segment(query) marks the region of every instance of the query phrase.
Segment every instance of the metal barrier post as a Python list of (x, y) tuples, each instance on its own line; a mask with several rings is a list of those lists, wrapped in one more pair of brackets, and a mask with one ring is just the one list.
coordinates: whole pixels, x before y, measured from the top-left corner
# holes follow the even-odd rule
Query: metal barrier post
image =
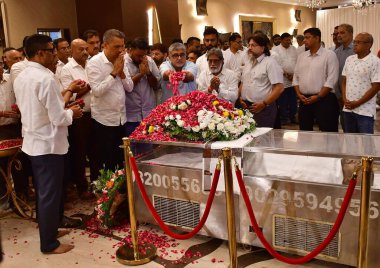
[(373, 157), (362, 157), (362, 170), (361, 193), (360, 213), (359, 236), (358, 255), (357, 268), (367, 268), (368, 241), (369, 221), (370, 194), (371, 188), (371, 180), (373, 173), (372, 167), (373, 161)]
[(132, 154), (130, 147), (130, 142), (129, 138), (123, 138), (125, 165), (126, 182), (128, 197), (128, 202), (130, 218), (131, 233), (132, 239), (132, 247), (126, 244), (120, 247), (116, 252), (116, 257), (119, 262), (126, 265), (131, 265), (131, 266), (144, 264), (150, 262), (156, 257), (156, 253), (157, 249), (153, 244), (145, 243), (143, 245), (139, 245), (138, 243), (137, 224), (134, 203), (135, 205), (133, 186), (132, 169), (130, 163), (130, 158)]
[(223, 148), (222, 151), (224, 168), (225, 186), (226, 205), (227, 211), (227, 219), (228, 235), (229, 245), (230, 265), (229, 267), (233, 268), (237, 268), (237, 262), (236, 229), (235, 216), (234, 197), (233, 186), (232, 167), (231, 163), (232, 159), (232, 152), (231, 148)]

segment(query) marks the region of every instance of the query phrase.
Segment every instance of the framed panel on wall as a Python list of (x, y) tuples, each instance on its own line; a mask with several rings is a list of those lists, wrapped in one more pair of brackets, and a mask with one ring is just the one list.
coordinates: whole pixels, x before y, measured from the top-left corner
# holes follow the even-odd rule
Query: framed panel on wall
[(247, 38), (251, 36), (255, 31), (261, 31), (269, 37), (267, 38), (271, 38), (276, 31), (276, 22), (275, 18), (266, 17), (250, 16), (241, 16), (240, 14), (239, 19), (239, 26), (240, 32), (242, 36), (242, 38), (246, 43)]
[(70, 33), (69, 29), (59, 28), (38, 28), (37, 31), (38, 34), (42, 34), (50, 36), (53, 40), (60, 38), (64, 38), (70, 42)]

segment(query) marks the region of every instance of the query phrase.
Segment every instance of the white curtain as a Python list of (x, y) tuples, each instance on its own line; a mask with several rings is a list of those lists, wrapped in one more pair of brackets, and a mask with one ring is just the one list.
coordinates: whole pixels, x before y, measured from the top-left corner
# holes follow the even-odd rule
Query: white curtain
[(377, 55), (380, 48), (380, 8), (371, 8), (367, 9), (364, 13), (360, 13), (356, 11), (351, 7), (341, 8), (326, 10), (318, 10), (317, 13), (316, 26), (321, 30), (322, 36), (322, 41), (324, 41), (326, 45), (326, 48), (333, 46), (332, 38), (331, 34), (334, 32), (334, 27), (338, 25), (343, 23), (347, 23), (353, 26), (354, 30), (354, 38), (358, 33), (365, 32), (371, 33), (374, 39), (374, 43), (372, 49), (371, 48), (373, 54)]

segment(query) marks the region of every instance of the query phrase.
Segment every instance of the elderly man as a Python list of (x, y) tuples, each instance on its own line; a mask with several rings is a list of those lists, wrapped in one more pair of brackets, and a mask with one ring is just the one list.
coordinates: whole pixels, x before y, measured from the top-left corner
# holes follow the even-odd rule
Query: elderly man
[(207, 53), (207, 59), (209, 67), (209, 70), (203, 71), (198, 77), (197, 82), (198, 86), (198, 90), (212, 94), (229, 101), (234, 104), (238, 96), (238, 86), (239, 80), (237, 74), (233, 71), (224, 67), (224, 63), (223, 54), (221, 50), (217, 48), (211, 48)]
[(148, 49), (149, 49), (148, 44), (143, 38), (137, 38), (131, 41), (131, 48), (129, 53), (125, 55), (125, 64), (134, 84), (132, 92), (126, 92), (126, 113), (127, 117), (126, 130), (126, 135), (129, 136), (140, 123), (152, 110), (156, 106), (155, 93), (160, 77), (159, 71), (153, 59), (147, 55)]
[(81, 118), (74, 120), (70, 130), (69, 140), (73, 166), (72, 171), (73, 180), (76, 185), (76, 187), (79, 197), (83, 199), (88, 199), (94, 196), (88, 191), (88, 183), (85, 175), (86, 157), (87, 156), (89, 160), (91, 173), (90, 177), (92, 182), (97, 179), (97, 173), (96, 168), (94, 165), (94, 146), (96, 146), (96, 142), (92, 138), (91, 106), (91, 99), (90, 88), (85, 70), (88, 58), (88, 45), (83, 39), (76, 39), (71, 42), (72, 58), (70, 58), (68, 63), (63, 67), (60, 76), (60, 80), (64, 89), (69, 89), (72, 82), (76, 80), (81, 80), (81, 89), (73, 96), (72, 100), (83, 99), (85, 105), (83, 108), (83, 115)]
[(29, 60), (28, 66), (19, 74), (14, 83), (14, 89), (18, 107), (21, 113), (23, 139), (22, 151), (28, 155), (32, 165), (36, 192), (38, 213), (37, 218), (40, 236), (40, 249), (43, 253), (60, 254), (71, 250), (75, 246), (67, 244), (60, 244), (57, 238), (68, 232), (58, 232), (59, 220), (63, 217), (62, 200), (64, 157), (68, 150), (67, 131), (67, 126), (72, 123), (73, 118), (81, 117), (82, 111), (78, 104), (65, 110), (63, 100), (58, 84), (49, 68), (57, 62), (56, 50), (50, 37), (44, 35), (34, 34), (27, 39), (25, 50)]
[(283, 72), (284, 84), (284, 91), (281, 95), (278, 100), (279, 113), (282, 124), (292, 123), (296, 123), (295, 117), (297, 112), (297, 98), (292, 83), (294, 71), (297, 59), (297, 51), (295, 47), (291, 44), (292, 36), (288, 33), (283, 33), (281, 36), (281, 41), (280, 45), (273, 48), (273, 49), (277, 54), (276, 60), (282, 68)]
[(92, 29), (85, 31), (83, 34), (83, 40), (85, 40), (87, 42), (88, 46), (88, 50), (89, 58), (90, 58), (96, 55), (100, 52), (100, 46), (101, 46), (100, 42), (100, 38), (99, 33), (95, 30), (90, 30)]
[(3, 51), (3, 58), (4, 68), (5, 73), (9, 74), (12, 66), (14, 64), (21, 61), (23, 59), (22, 56), (21, 52), (20, 52), (14, 48), (10, 47), (9, 48), (5, 48)]
[(305, 45), (309, 50), (302, 53), (298, 57), (293, 78), (293, 84), (300, 102), (299, 111), (299, 125), (301, 130), (307, 130), (312, 131), (315, 120), (321, 131), (338, 132), (338, 124), (339, 108), (337, 99), (334, 93), (331, 92), (338, 79), (339, 68), (338, 59), (333, 51), (326, 49), (321, 46), (321, 31), (317, 28), (310, 28), (304, 31), (305, 41)]
[(242, 77), (240, 88), (240, 94), (239, 103), (242, 107), (250, 110), (254, 115), (255, 121), (259, 127), (274, 127), (277, 113), (277, 108), (276, 101), (283, 91), (283, 76), (281, 68), (274, 58), (270, 56), (269, 47), (269, 39), (263, 34), (258, 33), (249, 38), (248, 41), (251, 59), (244, 67)]
[(183, 72), (183, 80), (179, 82), (179, 95), (184, 95), (188, 93), (197, 89), (195, 78), (197, 75), (197, 68), (195, 64), (191, 62), (186, 60), (186, 49), (184, 45), (180, 43), (173, 43), (169, 48), (169, 60), (165, 61), (160, 67), (160, 71), (162, 78), (161, 82), (162, 94), (162, 102), (163, 102), (172, 96), (176, 92), (173, 92), (173, 88), (170, 84), (170, 76), (177, 72)]
[(360, 33), (355, 38), (353, 42), (355, 55), (349, 56), (346, 61), (342, 74), (343, 78), (342, 87), (342, 96), (344, 105), (343, 112), (345, 128), (343, 129), (348, 133), (363, 133), (374, 134), (374, 120), (376, 116), (376, 95), (380, 89), (380, 59), (373, 54), (372, 54), (370, 50), (373, 44), (373, 37), (368, 33)]
[(119, 147), (125, 132), (125, 123), (127, 122), (126, 113), (126, 96), (125, 92), (131, 92), (134, 85), (124, 61), (125, 49), (124, 41), (126, 36), (121, 31), (114, 29), (110, 29), (105, 32), (103, 37), (104, 51), (91, 58), (86, 67), (86, 71), (91, 89), (91, 114), (93, 121), (93, 128), (94, 134), (99, 146), (96, 158), (100, 160), (98, 167), (105, 165), (106, 169), (114, 170), (116, 166), (123, 167), (123, 152)]

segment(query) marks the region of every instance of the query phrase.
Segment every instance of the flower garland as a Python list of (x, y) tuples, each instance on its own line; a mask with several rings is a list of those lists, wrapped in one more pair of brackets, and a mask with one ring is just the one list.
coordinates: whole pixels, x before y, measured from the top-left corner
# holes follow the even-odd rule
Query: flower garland
[(96, 217), (97, 222), (104, 228), (107, 229), (114, 225), (114, 215), (111, 211), (112, 206), (118, 193), (118, 191), (125, 181), (125, 177), (124, 170), (117, 170), (113, 173), (111, 170), (107, 170), (101, 169), (99, 179), (93, 182), (94, 188), (94, 193), (98, 196), (100, 196), (95, 207)]
[(251, 113), (247, 110), (235, 109), (231, 103), (222, 99), (218, 99), (215, 95), (198, 91), (194, 91), (184, 96), (174, 96), (155, 108), (141, 123), (129, 137), (136, 140), (167, 141), (176, 141), (180, 140), (198, 142), (214, 140), (233, 140), (255, 129), (255, 122)]
[(176, 72), (172, 73), (169, 77), (169, 83), (170, 81), (169, 88), (170, 86), (173, 93), (173, 96), (178, 96), (180, 95), (179, 86), (180, 82), (184, 80), (186, 75), (186, 73), (182, 71), (178, 72)]

